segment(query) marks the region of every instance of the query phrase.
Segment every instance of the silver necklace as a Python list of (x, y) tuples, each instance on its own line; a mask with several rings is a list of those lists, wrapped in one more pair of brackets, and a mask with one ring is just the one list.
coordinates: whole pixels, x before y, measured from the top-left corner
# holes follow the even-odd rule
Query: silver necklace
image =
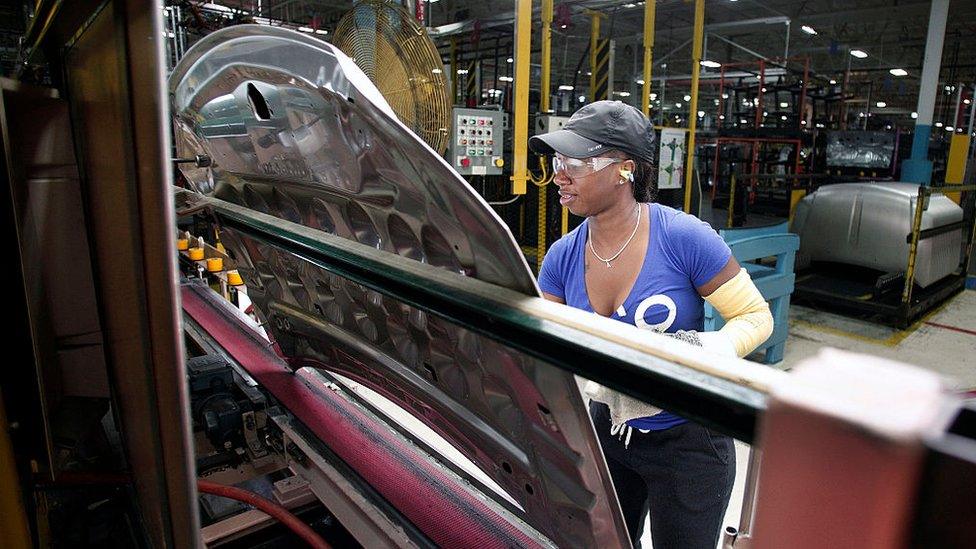
[(635, 236), (639, 227), (641, 208), (639, 202), (637, 205), (637, 222), (630, 236), (619, 250), (615, 254), (608, 258), (601, 257), (595, 250), (593, 246), (593, 240), (591, 228), (587, 226), (588, 234), (588, 244), (590, 250), (596, 258), (602, 262), (606, 263), (607, 268), (611, 268), (611, 262), (617, 259), (623, 252), (631, 242)]

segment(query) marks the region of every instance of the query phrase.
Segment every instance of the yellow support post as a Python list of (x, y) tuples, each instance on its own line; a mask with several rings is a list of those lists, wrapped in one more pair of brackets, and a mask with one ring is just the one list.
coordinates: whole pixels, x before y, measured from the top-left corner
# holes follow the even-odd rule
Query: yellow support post
[(590, 55), (590, 83), (589, 90), (591, 102), (599, 99), (596, 98), (598, 75), (598, 56), (600, 44), (601, 20), (605, 15), (599, 12), (591, 10), (586, 10), (586, 13), (590, 16), (591, 20)]
[[(970, 136), (968, 132), (967, 134), (954, 134), (951, 136), (949, 153), (947, 163), (945, 179), (946, 184), (951, 185), (958, 185), (962, 184), (965, 176), (968, 154), (970, 147)], [(961, 202), (961, 193), (946, 193), (946, 196), (958, 204)]]
[(691, 211), (692, 183), (694, 166), (695, 144), (695, 135), (697, 123), (697, 112), (699, 77), (701, 65), (704, 19), (704, 0), (695, 0), (695, 9), (692, 66), (691, 99), (689, 107), (689, 133), (687, 143), (687, 155), (685, 165), (685, 185), (684, 210), (687, 214)]
[(515, 26), (515, 86), (514, 109), (513, 163), (512, 190), (513, 194), (521, 195), (526, 193), (528, 176), (527, 172), (528, 136), (528, 110), (531, 44), (531, 28), (532, 6), (531, 0), (517, 0), (517, 6)]
[(548, 185), (537, 185), (538, 193), (537, 239), (536, 254), (536, 272), (540, 271), (547, 248), (546, 242), (547, 230), (547, 193)]
[(806, 196), (807, 192), (805, 189), (792, 189), (791, 191), (790, 208), (788, 221), (792, 223), (795, 213), (796, 208), (800, 201)]
[(925, 191), (930, 188), (924, 185), (919, 187), (914, 213), (912, 227), (907, 269), (905, 275), (905, 282), (901, 301), (902, 305), (910, 306), (914, 282), (916, 265), (917, 253), (925, 204), (929, 197), (929, 193)]
[(655, 26), (656, 0), (647, 0), (645, 6), (643, 36), (643, 82), (641, 96), (642, 111), (644, 115), (649, 117), (650, 109), (650, 97), (652, 66), (653, 50)]
[(541, 81), (541, 111), (545, 113), (550, 111), (551, 79), (551, 26), (553, 19), (553, 0), (542, 0), (542, 18), (541, 41), (541, 64), (542, 68)]
[[(551, 80), (551, 26), (553, 19), (553, 0), (542, 0), (541, 58), (542, 71), (541, 78), (541, 112), (546, 113), (550, 111)], [(540, 270), (547, 247), (546, 239), (547, 233), (548, 183), (538, 186), (538, 194), (537, 245), (536, 249), (537, 271)]]

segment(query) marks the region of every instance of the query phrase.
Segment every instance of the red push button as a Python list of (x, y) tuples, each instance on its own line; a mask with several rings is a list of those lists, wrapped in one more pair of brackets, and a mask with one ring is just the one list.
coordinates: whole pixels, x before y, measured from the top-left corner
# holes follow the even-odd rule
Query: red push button
[(462, 157), (460, 161), (460, 165), (465, 168), (469, 167), (471, 163), (470, 159), (466, 157)]

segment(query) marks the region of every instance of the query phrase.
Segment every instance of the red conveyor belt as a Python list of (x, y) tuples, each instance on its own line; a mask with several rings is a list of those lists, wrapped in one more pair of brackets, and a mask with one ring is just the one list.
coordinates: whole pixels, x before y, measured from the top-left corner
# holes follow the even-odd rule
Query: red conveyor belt
[(287, 406), (288, 410), (434, 543), (443, 547), (536, 547), (540, 545), (470, 493), (457, 487), (449, 476), (419, 455), (415, 449), (392, 435), (388, 429), (327, 388), (304, 370), (294, 373), (263, 339), (237, 317), (239, 313), (208, 288), (193, 284), (184, 284), (181, 289), (183, 311), (196, 322), (268, 391)]

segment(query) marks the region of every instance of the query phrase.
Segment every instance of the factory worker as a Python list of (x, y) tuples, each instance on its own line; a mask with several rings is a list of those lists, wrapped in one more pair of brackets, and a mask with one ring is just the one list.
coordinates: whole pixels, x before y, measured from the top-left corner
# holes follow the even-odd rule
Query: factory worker
[[(561, 204), (585, 219), (580, 226), (554, 243), (547, 252), (538, 279), (545, 298), (649, 330), (666, 333), (723, 354), (745, 356), (768, 338), (774, 326), (768, 307), (745, 270), (740, 267), (722, 238), (708, 225), (692, 215), (652, 202), (656, 190), (655, 139), (652, 125), (640, 111), (619, 101), (599, 101), (580, 108), (561, 129), (530, 139), (532, 151), (551, 156)], [(591, 382), (584, 390), (633, 543), (638, 548), (645, 518), (650, 514), (651, 536), (655, 549), (682, 548), (715, 549), (735, 477), (735, 453), (732, 439), (671, 413), (618, 394)], [(704, 300), (711, 304), (727, 322), (719, 332), (702, 333)]]

